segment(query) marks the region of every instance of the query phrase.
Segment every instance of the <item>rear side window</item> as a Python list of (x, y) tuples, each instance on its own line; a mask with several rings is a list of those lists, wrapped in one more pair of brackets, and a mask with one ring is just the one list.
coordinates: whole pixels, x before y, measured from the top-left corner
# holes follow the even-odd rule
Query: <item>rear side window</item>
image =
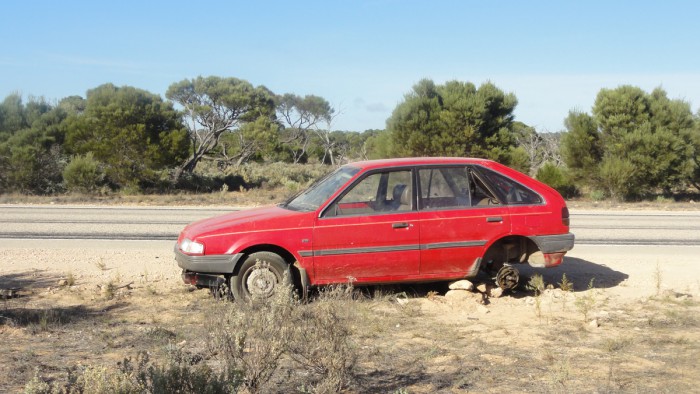
[(542, 198), (536, 193), (528, 188), (501, 174), (491, 170), (479, 166), (478, 172), (491, 187), (504, 198), (507, 205), (520, 205), (539, 204), (543, 203)]
[(470, 175), (467, 167), (445, 167), (443, 168), (427, 168), (419, 170), (420, 192), (420, 203), (421, 209), (443, 209), (463, 207), (467, 207), (471, 205), (470, 192)]

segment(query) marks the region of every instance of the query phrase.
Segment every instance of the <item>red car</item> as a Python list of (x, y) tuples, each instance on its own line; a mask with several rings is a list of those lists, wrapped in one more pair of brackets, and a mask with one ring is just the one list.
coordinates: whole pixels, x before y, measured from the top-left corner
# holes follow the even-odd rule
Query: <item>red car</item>
[(200, 287), (218, 288), (226, 284), (235, 297), (268, 297), (286, 277), (304, 292), (308, 287), (336, 283), (371, 284), (440, 281), (473, 277), (482, 269), (493, 273), (500, 288), (512, 288), (517, 284), (518, 272), (513, 265), (526, 262), (539, 267), (557, 266), (574, 244), (574, 235), (569, 232), (569, 213), (564, 200), (554, 189), (510, 168), (490, 160), (463, 158), (412, 158), (356, 162), (341, 167), (285, 203), (275, 206), (240, 211), (190, 224), (180, 234), (175, 249), (176, 257), (186, 283)]

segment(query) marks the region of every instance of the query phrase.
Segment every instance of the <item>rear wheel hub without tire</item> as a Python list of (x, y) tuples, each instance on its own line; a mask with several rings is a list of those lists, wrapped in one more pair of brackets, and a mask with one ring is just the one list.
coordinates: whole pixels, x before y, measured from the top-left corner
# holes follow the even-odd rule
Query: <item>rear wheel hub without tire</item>
[(519, 271), (511, 265), (506, 264), (499, 270), (496, 276), (496, 282), (499, 287), (505, 290), (513, 289), (518, 285), (519, 279)]

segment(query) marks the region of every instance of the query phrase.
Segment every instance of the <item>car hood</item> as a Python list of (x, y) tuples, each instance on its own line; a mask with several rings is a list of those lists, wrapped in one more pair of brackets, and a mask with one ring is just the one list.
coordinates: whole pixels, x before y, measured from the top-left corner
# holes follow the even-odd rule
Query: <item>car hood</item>
[(264, 207), (244, 210), (202, 220), (192, 223), (183, 229), (180, 239), (185, 238), (196, 239), (235, 233), (270, 230), (277, 230), (309, 226), (308, 222), (313, 216), (314, 212), (301, 212), (285, 209), (277, 206)]

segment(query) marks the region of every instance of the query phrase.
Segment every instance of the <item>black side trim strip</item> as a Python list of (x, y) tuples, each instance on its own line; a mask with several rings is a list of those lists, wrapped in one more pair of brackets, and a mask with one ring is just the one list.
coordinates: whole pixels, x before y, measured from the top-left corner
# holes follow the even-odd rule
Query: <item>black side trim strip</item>
[(313, 251), (306, 250), (297, 252), (303, 257), (320, 256), (328, 256), (354, 254), (377, 253), (416, 250), (427, 250), (451, 248), (476, 247), (486, 245), (487, 241), (483, 240), (476, 241), (449, 242), (441, 243), (437, 243), (421, 245), (411, 245), (389, 246), (376, 247), (358, 248), (328, 249)]
[(427, 250), (449, 248), (471, 247), (480, 246), (484, 246), (488, 241), (465, 241), (463, 242), (455, 242), (437, 243), (421, 245), (421, 250)]
[(312, 252), (314, 256), (329, 256), (336, 255), (353, 254), (376, 253), (389, 252), (400, 251), (419, 250), (419, 245), (401, 245), (399, 246), (388, 246), (376, 247), (358, 248), (336, 249), (328, 249), (316, 251)]

